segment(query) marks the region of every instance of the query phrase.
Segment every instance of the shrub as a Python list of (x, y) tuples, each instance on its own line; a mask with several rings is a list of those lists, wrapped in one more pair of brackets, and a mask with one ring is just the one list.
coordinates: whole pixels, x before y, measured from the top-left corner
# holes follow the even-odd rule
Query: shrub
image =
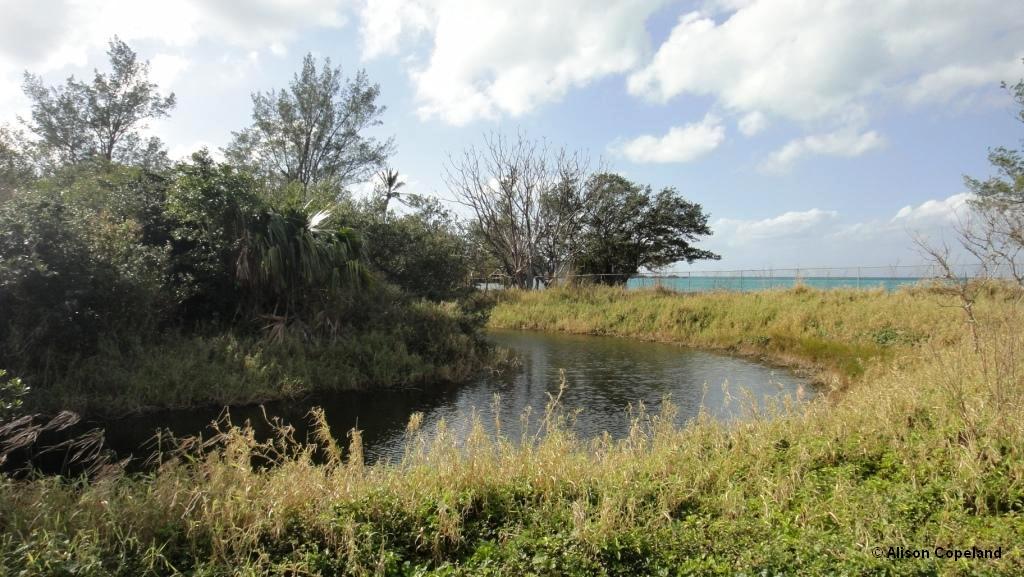
[(19, 195), (0, 209), (0, 362), (22, 374), (55, 363), (60, 367), (67, 358), (94, 353), (101, 335), (129, 339), (148, 333), (157, 326), (167, 305), (167, 296), (163, 291), (163, 277), (167, 261), (165, 248), (141, 243), (144, 231), (140, 222), (104, 211), (95, 212), (64, 201), (59, 195), (44, 193)]

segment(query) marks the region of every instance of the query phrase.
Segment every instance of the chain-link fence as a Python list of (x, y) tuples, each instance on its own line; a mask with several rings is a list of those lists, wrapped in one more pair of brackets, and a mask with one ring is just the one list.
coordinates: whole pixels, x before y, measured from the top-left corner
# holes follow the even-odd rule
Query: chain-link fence
[[(925, 281), (946, 277), (946, 271), (935, 265), (895, 265), (891, 266), (774, 268), (706, 271), (673, 271), (632, 275), (625, 282), (626, 288), (645, 288), (658, 287), (681, 292), (699, 292), (719, 290), (738, 291), (753, 291), (780, 288), (791, 288), (799, 285), (821, 289), (842, 288), (878, 288), (891, 290)], [(551, 284), (622, 284), (623, 275), (570, 275)], [(984, 275), (990, 277), (1004, 276), (1000, 270), (979, 265), (954, 266), (954, 274), (960, 279), (971, 279)], [(473, 284), (484, 291), (507, 288), (514, 285), (507, 276), (496, 274), (489, 277), (474, 279)], [(543, 288), (544, 283), (538, 280), (534, 283), (537, 288)]]

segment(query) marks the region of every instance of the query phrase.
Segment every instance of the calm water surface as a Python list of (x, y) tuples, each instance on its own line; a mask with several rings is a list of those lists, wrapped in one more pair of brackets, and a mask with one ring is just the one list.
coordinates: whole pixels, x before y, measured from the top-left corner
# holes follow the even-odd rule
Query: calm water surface
[[(666, 396), (679, 408), (678, 421), (683, 422), (694, 417), (702, 406), (719, 419), (740, 418), (751, 398), (762, 407), (770, 398), (813, 396), (813, 391), (805, 380), (784, 369), (775, 368), (742, 359), (664, 344), (640, 342), (609, 337), (577, 336), (514, 331), (493, 331), (490, 338), (498, 345), (514, 349), (522, 359), (522, 370), (503, 376), (486, 375), (469, 384), (419, 390), (349, 392), (265, 405), (266, 414), (296, 426), (299, 438), (305, 438), (308, 409), (323, 406), (335, 437), (342, 439), (354, 427), (362, 431), (367, 460), (391, 459), (402, 455), (405, 426), (413, 412), (423, 412), (423, 431), (434, 431), (441, 420), (458, 436), (469, 430), (474, 410), (491, 433), (494, 429), (494, 397), (498, 395), (502, 433), (517, 440), (521, 432), (521, 416), (528, 408), (535, 417), (542, 415), (550, 394), (557, 394), (562, 370), (568, 386), (561, 399), (566, 410), (579, 410), (575, 430), (582, 436), (597, 436), (607, 431), (614, 437), (625, 436), (629, 427), (628, 407), (643, 402), (650, 412), (657, 412)], [(165, 428), (180, 436), (202, 433), (221, 412), (211, 409), (154, 413), (98, 424), (106, 428), (108, 445), (121, 454), (147, 455), (149, 449), (143, 449), (157, 427)], [(235, 424), (249, 420), (260, 435), (269, 432), (261, 408), (240, 406), (229, 411)]]

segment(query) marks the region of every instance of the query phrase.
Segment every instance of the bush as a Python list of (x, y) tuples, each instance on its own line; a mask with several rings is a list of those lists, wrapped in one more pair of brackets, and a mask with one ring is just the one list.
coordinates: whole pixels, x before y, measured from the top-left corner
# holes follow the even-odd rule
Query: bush
[(8, 377), (6, 370), (0, 369), (0, 423), (6, 422), (9, 418), (17, 414), (23, 403), (23, 398), (28, 392), (28, 387), (17, 377)]
[(168, 191), (165, 209), (167, 218), (174, 222), (171, 259), (170, 282), (183, 320), (216, 324), (230, 320), (236, 315), (240, 293), (234, 273), (246, 227), (260, 207), (253, 179), (228, 165), (215, 163), (206, 149), (192, 155), (192, 163), (179, 163)]
[(101, 334), (116, 338), (129, 338), (149, 332), (157, 326), (167, 306), (167, 296), (163, 291), (163, 277), (167, 261), (166, 249), (141, 243), (145, 228), (137, 221), (104, 211), (96, 212), (66, 202), (60, 196), (47, 193), (21, 194), (0, 208), (0, 357), (0, 363), (23, 374), (56, 364), (60, 367), (68, 358), (95, 353)]
[(349, 207), (346, 217), (362, 232), (366, 242), (366, 257), (369, 265), (386, 279), (411, 295), (437, 301), (458, 299), (466, 295), (469, 272), (468, 246), (451, 213), (443, 208), (437, 200), (411, 196), (407, 200), (414, 211), (400, 216), (391, 214), (387, 220), (382, 219), (373, 202)]

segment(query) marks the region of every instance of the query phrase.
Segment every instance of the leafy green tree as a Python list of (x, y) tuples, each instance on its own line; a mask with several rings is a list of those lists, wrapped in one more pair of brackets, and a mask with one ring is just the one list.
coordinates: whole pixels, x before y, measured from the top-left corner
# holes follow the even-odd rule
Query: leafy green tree
[(435, 198), (410, 194), (405, 196), (404, 203), (412, 210), (400, 216), (392, 214), (386, 221), (380, 218), (377, 206), (381, 198), (354, 208), (353, 224), (364, 233), (366, 262), (385, 279), (412, 295), (433, 300), (452, 300), (465, 295), (469, 274), (468, 245), (456, 217)]
[(173, 302), (167, 289), (168, 255), (172, 229), (164, 217), (166, 182), (162, 177), (134, 167), (85, 163), (62, 168), (58, 174), (38, 180), (0, 207), (0, 358), (0, 364), (27, 376), (41, 366), (59, 367), (65, 360), (95, 352), (102, 342), (122, 344), (148, 338), (171, 317)]
[(122, 221), (131, 221), (139, 227), (141, 242), (146, 245), (165, 246), (170, 239), (170, 223), (165, 219), (164, 210), (168, 181), (166, 176), (140, 167), (100, 162), (86, 162), (81, 164), (61, 167), (55, 173), (37, 181), (33, 187), (38, 191), (58, 198), (70, 206)]
[(62, 87), (47, 87), (39, 76), (25, 72), (24, 91), (32, 102), (32, 115), (27, 127), (39, 138), (39, 147), (58, 164), (76, 164), (91, 158), (127, 164), (160, 161), (162, 148), (157, 139), (144, 140), (140, 132), (147, 120), (167, 116), (176, 104), (174, 94), (160, 95), (157, 85), (149, 80), (149, 63), (139, 60), (137, 55), (127, 44), (115, 37), (110, 43), (108, 53), (111, 69), (109, 73), (95, 72), (92, 82), (82, 82), (71, 76)]
[(223, 320), (231, 320), (238, 312), (239, 288), (235, 273), (241, 247), (248, 225), (264, 207), (257, 193), (257, 185), (249, 174), (225, 163), (217, 163), (205, 148), (191, 155), (191, 161), (177, 164), (168, 190), (165, 208), (168, 220), (173, 222), (171, 262), (171, 284), (184, 319), (216, 323)]
[(604, 284), (622, 284), (642, 269), (655, 269), (680, 261), (692, 262), (696, 260), (710, 259), (717, 260), (721, 256), (693, 246), (701, 237), (712, 233), (707, 223), (708, 217), (700, 205), (686, 200), (673, 188), (666, 188), (654, 194), (649, 186), (641, 186), (617, 174), (603, 173), (592, 176), (588, 184), (590, 207), (583, 238), (584, 248), (578, 260), (578, 274), (595, 275), (594, 280)]
[(146, 335), (156, 328), (166, 313), (168, 303), (163, 288), (166, 266), (166, 251), (163, 246), (143, 244), (144, 231), (139, 222), (108, 211), (95, 211), (69, 201), (58, 194), (33, 192), (18, 195), (0, 208), (0, 364), (25, 376), (44, 367), (57, 368), (67, 359), (94, 353), (103, 340), (123, 342)]
[(360, 71), (354, 79), (344, 79), (340, 68), (333, 68), (329, 59), (325, 59), (319, 71), (312, 55), (307, 53), (301, 68), (287, 89), (253, 94), (253, 126), (234, 134), (234, 140), (225, 151), (229, 161), (242, 166), (248, 166), (264, 176), (278, 181), (277, 185), (297, 182), (306, 187), (316, 183), (325, 183), (340, 191), (346, 184), (366, 180), (377, 170), (383, 166), (393, 147), (392, 139), (382, 141), (364, 134), (367, 129), (381, 124), (380, 118), (386, 108), (378, 104), (379, 85), (370, 83), (365, 71)]
[(21, 134), (7, 126), (0, 126), (0, 202), (10, 198), (16, 190), (25, 188), (35, 179), (35, 173), (32, 160), (26, 150), (27, 146)]

